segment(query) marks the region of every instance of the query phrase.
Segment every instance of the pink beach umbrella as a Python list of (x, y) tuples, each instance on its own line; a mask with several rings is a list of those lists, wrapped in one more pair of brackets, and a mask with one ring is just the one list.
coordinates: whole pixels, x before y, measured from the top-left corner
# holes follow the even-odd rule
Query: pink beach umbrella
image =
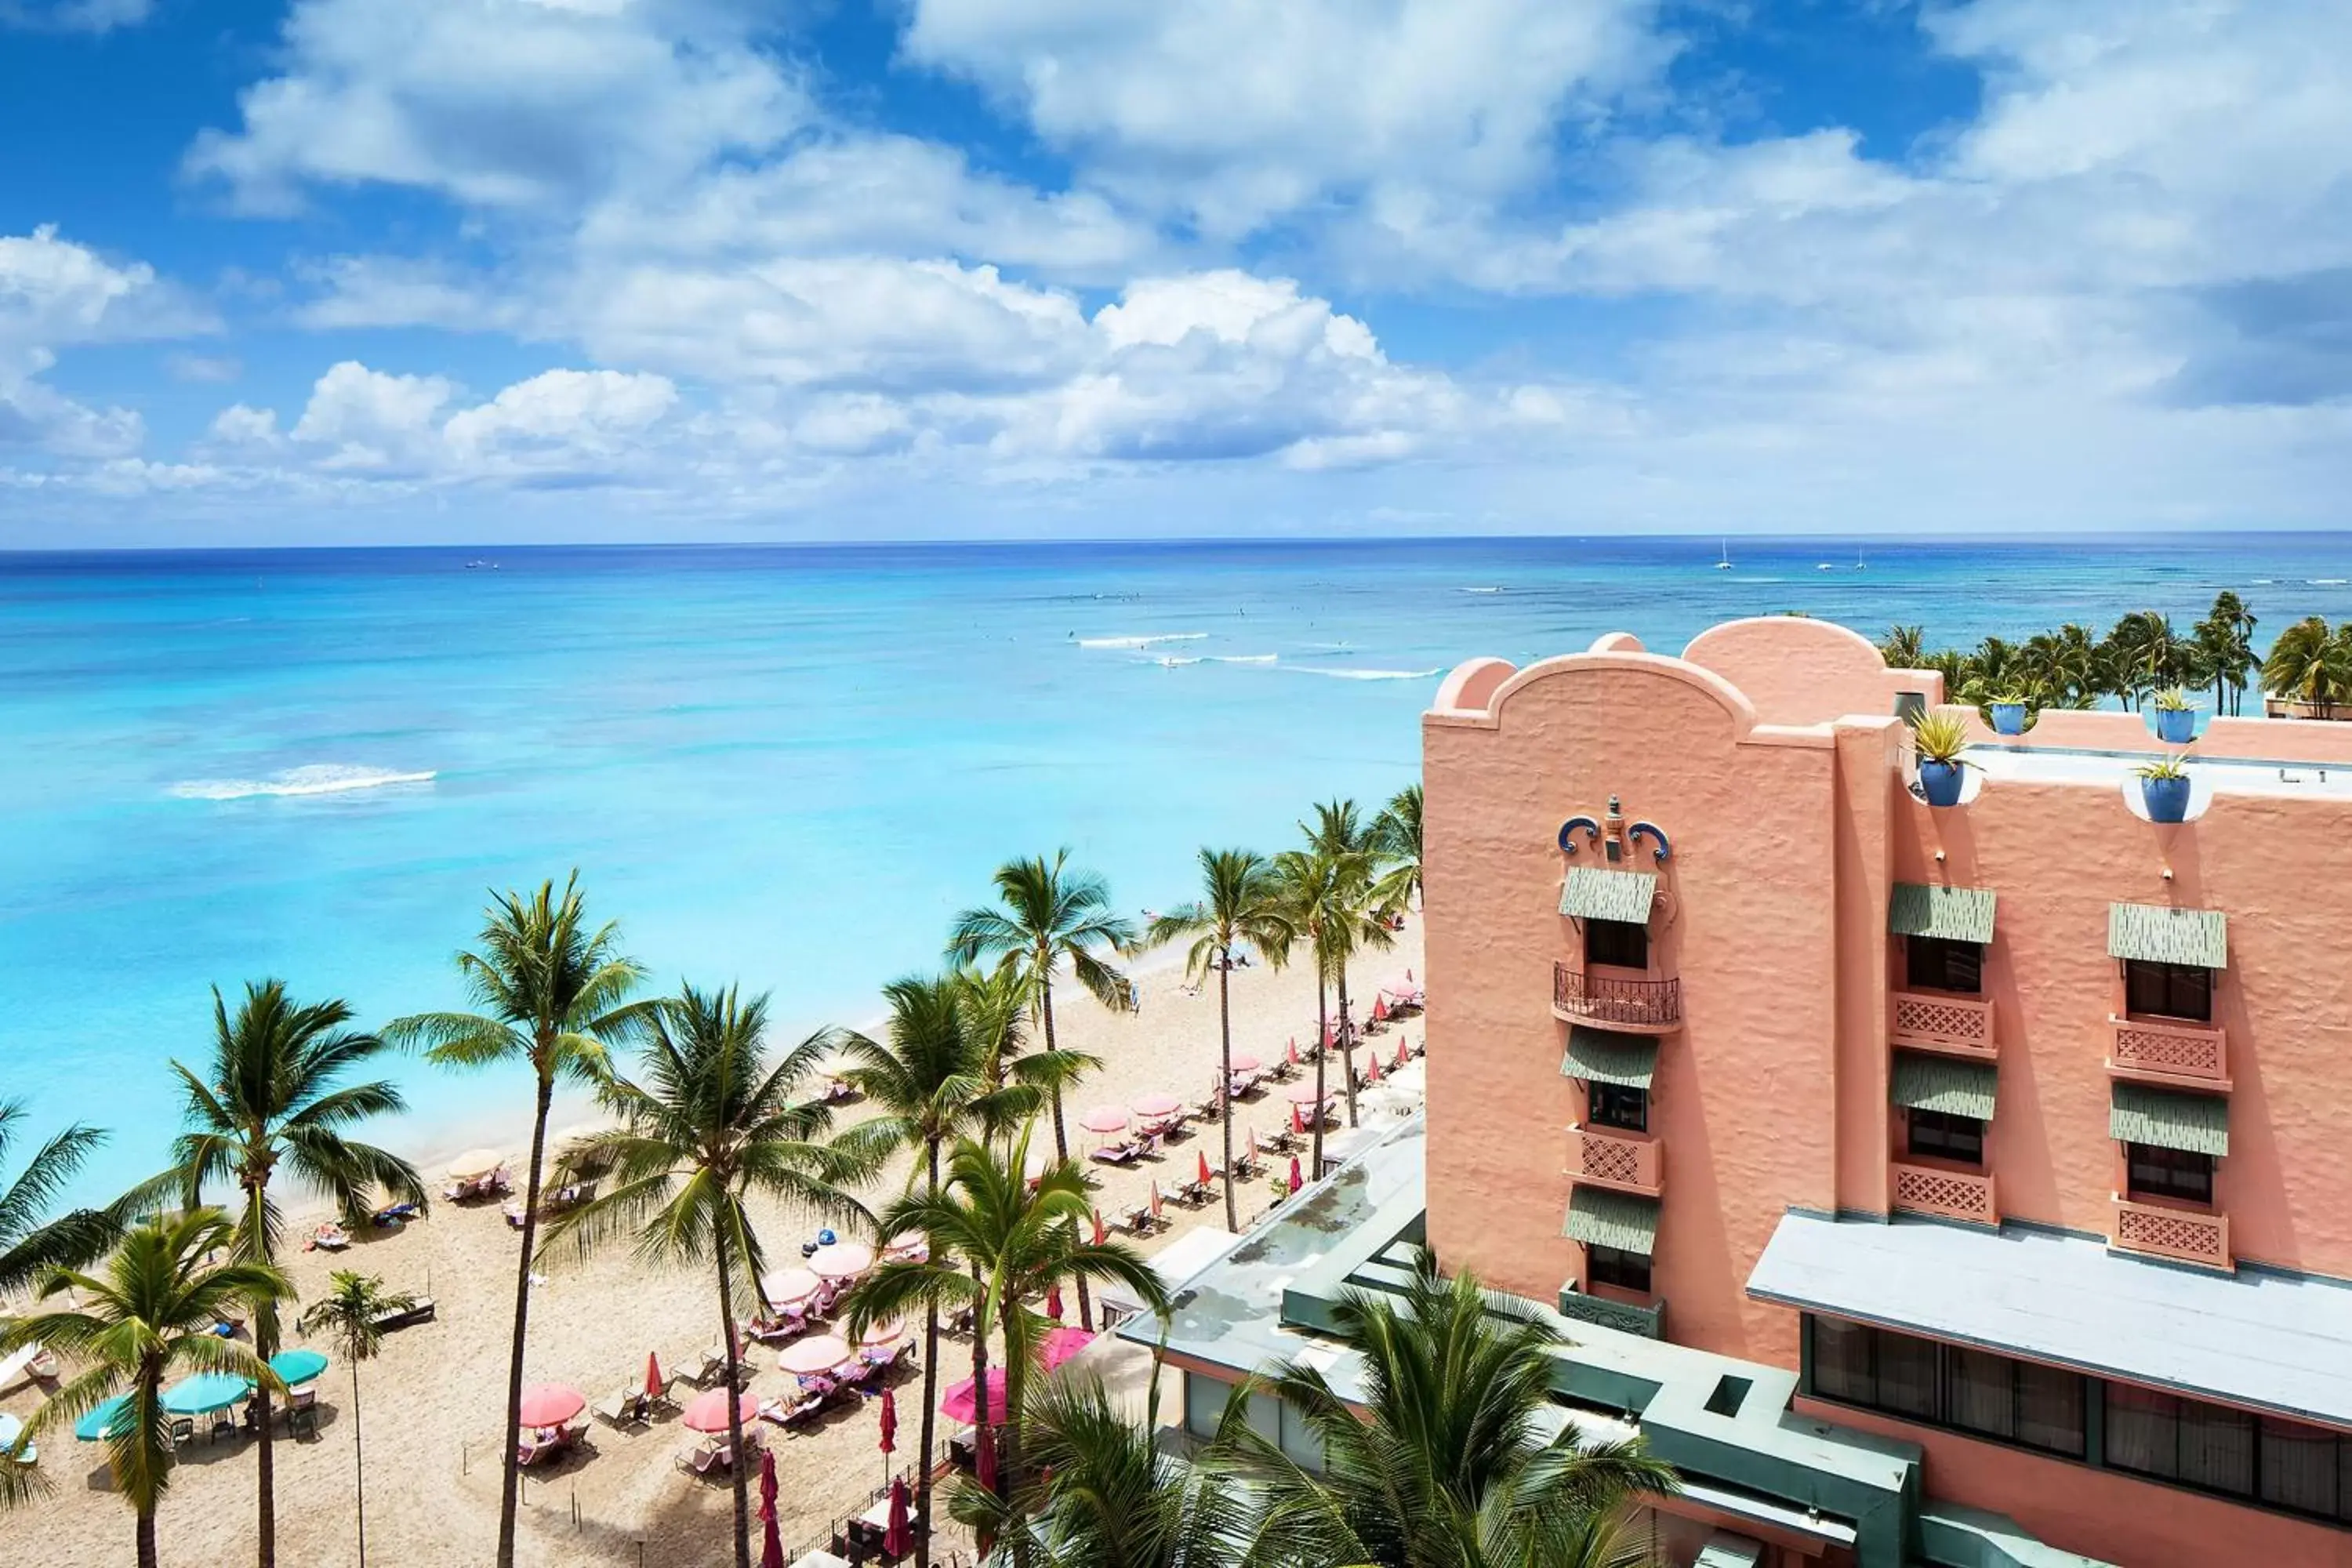
[(1296, 1193), (1303, 1186), (1301, 1161), (1295, 1155), (1291, 1158), (1289, 1172), (1289, 1185), (1292, 1192)]
[(1294, 1035), (1288, 1041), (1286, 1056), (1287, 1062), (1291, 1067), (1296, 1068), (1301, 1065), (1301, 1060)]
[(1133, 1102), (1132, 1109), (1137, 1115), (1148, 1119), (1157, 1119), (1173, 1115), (1182, 1109), (1181, 1102), (1175, 1097), (1165, 1094), (1152, 1094), (1139, 1098)]
[(856, 1352), (840, 1337), (829, 1333), (803, 1339), (782, 1347), (777, 1357), (781, 1371), (799, 1376), (820, 1376), (835, 1372), (856, 1359)]
[(902, 1321), (895, 1319), (877, 1322), (869, 1326), (860, 1337), (860, 1347), (866, 1349), (878, 1349), (894, 1344), (901, 1339), (905, 1331)]
[(1386, 1023), (1390, 1016), (1385, 994), (1377, 995), (1370, 1016), (1371, 1021), (1378, 1023)]
[[(966, 1424), (976, 1424), (978, 1412), (973, 1379), (965, 1378), (949, 1386), (941, 1396), (940, 1412), (951, 1420)], [(990, 1424), (1000, 1424), (1005, 1419), (1006, 1392), (1002, 1367), (989, 1367), (986, 1372)]]
[(1213, 1173), (1206, 1159), (1204, 1151), (1198, 1155), (1197, 1184), (1204, 1188), (1209, 1185), (1213, 1179)]
[(885, 1555), (894, 1560), (906, 1554), (912, 1547), (912, 1535), (908, 1517), (908, 1491), (903, 1477), (891, 1481), (887, 1525), (883, 1543)]
[(1366, 1076), (1369, 1082), (1379, 1083), (1381, 1075), (1378, 1052), (1367, 1049)]
[(1043, 1368), (1050, 1373), (1076, 1356), (1095, 1340), (1095, 1334), (1082, 1329), (1065, 1327), (1050, 1331), (1040, 1342), (1040, 1358)]
[(560, 1426), (580, 1414), (587, 1403), (583, 1394), (569, 1386), (550, 1384), (534, 1385), (524, 1389), (519, 1411), (519, 1426), (532, 1428)]
[(808, 1260), (808, 1269), (823, 1280), (856, 1279), (872, 1269), (875, 1260), (874, 1249), (861, 1242), (843, 1241), (819, 1247)]
[(1092, 1211), (1092, 1245), (1098, 1247), (1106, 1245), (1108, 1237), (1107, 1227), (1098, 1208)]
[(1231, 1064), (1233, 1071), (1237, 1074), (1245, 1074), (1258, 1071), (1262, 1065), (1260, 1059), (1255, 1056), (1244, 1054), (1234, 1057)]
[(759, 1489), (761, 1502), (758, 1513), (761, 1519), (772, 1522), (778, 1518), (778, 1511), (775, 1506), (779, 1488), (773, 1450), (763, 1450)]
[(1079, 1124), (1085, 1131), (1103, 1135), (1110, 1135), (1124, 1131), (1129, 1126), (1129, 1119), (1127, 1110), (1116, 1106), (1104, 1105), (1090, 1108), (1079, 1118)]
[(1407, 1066), (1410, 1059), (1409, 1043), (1401, 1036), (1399, 1039), (1391, 1068), (1400, 1069)]
[(647, 1399), (661, 1399), (667, 1393), (667, 1381), (663, 1374), (656, 1353), (649, 1352), (646, 1366), (644, 1392)]
[(1328, 1096), (1328, 1091), (1319, 1089), (1311, 1080), (1293, 1086), (1286, 1091), (1286, 1097), (1295, 1107), (1318, 1107)]
[(1294, 1136), (1304, 1136), (1307, 1131), (1299, 1104), (1294, 1103), (1290, 1110), (1291, 1131)]
[(1150, 1210), (1152, 1220), (1156, 1223), (1162, 1218), (1163, 1196), (1154, 1178), (1150, 1186)]
[(708, 1434), (728, 1431), (730, 1425), (730, 1398), (740, 1421), (746, 1425), (757, 1418), (760, 1405), (759, 1395), (748, 1390), (734, 1394), (723, 1387), (699, 1395), (688, 1405), (681, 1417), (682, 1424), (690, 1430)]
[(779, 1310), (798, 1306), (814, 1297), (824, 1283), (814, 1271), (804, 1268), (792, 1268), (771, 1273), (760, 1281), (761, 1293), (771, 1307)]

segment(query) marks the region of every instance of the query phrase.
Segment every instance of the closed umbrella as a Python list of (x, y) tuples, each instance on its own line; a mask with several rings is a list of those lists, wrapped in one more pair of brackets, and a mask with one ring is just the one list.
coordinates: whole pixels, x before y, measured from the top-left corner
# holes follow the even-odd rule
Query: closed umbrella
[(894, 1391), (885, 1387), (882, 1396), (879, 1415), (879, 1450), (886, 1456), (895, 1452), (895, 1441), (898, 1426), (898, 1417)]
[(1049, 1285), (1045, 1303), (1045, 1316), (1058, 1321), (1063, 1315), (1064, 1305), (1058, 1283)]
[(1371, 1021), (1378, 1023), (1386, 1023), (1390, 1016), (1385, 995), (1378, 995), (1370, 1015)]
[(324, 1353), (310, 1348), (299, 1348), (283, 1352), (271, 1358), (268, 1364), (285, 1384), (290, 1387), (315, 1380), (328, 1368), (329, 1359)]
[(135, 1418), (131, 1409), (131, 1395), (123, 1394), (112, 1397), (98, 1405), (77, 1422), (74, 1430), (77, 1439), (85, 1442), (99, 1441), (108, 1436), (123, 1435), (130, 1430)]
[(785, 1346), (778, 1353), (778, 1363), (781, 1370), (800, 1376), (818, 1376), (835, 1372), (856, 1359), (856, 1352), (838, 1335), (824, 1334), (800, 1340)]
[(1213, 1174), (1205, 1156), (1205, 1152), (1202, 1152), (1198, 1156), (1197, 1173), (1197, 1183), (1203, 1188), (1207, 1187), (1213, 1180)]
[(977, 1479), (983, 1489), (992, 1493), (996, 1490), (997, 1470), (993, 1428), (976, 1434), (975, 1462)]
[(1115, 1134), (1126, 1131), (1129, 1119), (1127, 1111), (1119, 1107), (1105, 1105), (1093, 1107), (1086, 1110), (1079, 1119), (1080, 1126), (1087, 1131), (1104, 1135)]
[(912, 1542), (908, 1517), (908, 1495), (905, 1480), (901, 1478), (893, 1480), (890, 1488), (887, 1522), (883, 1543), (886, 1555), (893, 1560), (906, 1554), (911, 1548)]
[(1300, 1056), (1296, 1044), (1295, 1036), (1290, 1038), (1287, 1046), (1286, 1058), (1288, 1064), (1294, 1068), (1302, 1065)]
[(178, 1415), (200, 1415), (225, 1409), (245, 1399), (251, 1392), (253, 1384), (243, 1376), (222, 1373), (202, 1373), (188, 1377), (163, 1391), (162, 1403), (166, 1413)]
[[(967, 1378), (950, 1385), (944, 1391), (940, 1406), (940, 1412), (951, 1420), (969, 1425), (977, 1424), (978, 1412), (973, 1379)], [(986, 1372), (990, 1424), (1000, 1424), (1005, 1419), (1006, 1392), (1002, 1367), (989, 1367)]]
[(861, 1243), (835, 1241), (820, 1247), (808, 1259), (808, 1269), (823, 1279), (854, 1279), (868, 1272), (874, 1267), (875, 1256), (873, 1248)]
[(786, 1568), (786, 1561), (779, 1532), (779, 1522), (772, 1512), (766, 1519), (763, 1525), (763, 1540), (760, 1568)]
[(1293, 1104), (1290, 1111), (1291, 1130), (1294, 1136), (1304, 1136), (1307, 1131), (1298, 1104)]
[(1410, 1058), (1409, 1044), (1405, 1038), (1400, 1036), (1392, 1065), (1394, 1068), (1402, 1068), (1408, 1065)]
[(644, 1393), (647, 1399), (661, 1399), (667, 1395), (667, 1384), (655, 1352), (649, 1352), (646, 1365)]
[(461, 1182), (476, 1181), (503, 1165), (504, 1156), (496, 1150), (476, 1149), (466, 1152), (453, 1159), (447, 1168), (447, 1173), (452, 1179)]
[(545, 1384), (527, 1387), (523, 1392), (519, 1412), (519, 1426), (534, 1428), (558, 1426), (574, 1418), (586, 1405), (585, 1397), (580, 1392), (566, 1385)]
[(1381, 1081), (1381, 1074), (1380, 1060), (1377, 1051), (1367, 1049), (1366, 1074), (1368, 1081), (1375, 1083)]
[(1092, 1244), (1097, 1247), (1106, 1245), (1108, 1237), (1107, 1227), (1098, 1209), (1095, 1209), (1092, 1213)]
[(720, 1387), (701, 1394), (688, 1404), (681, 1416), (682, 1423), (688, 1429), (708, 1434), (729, 1431), (730, 1400), (740, 1422), (746, 1425), (757, 1418), (760, 1405), (759, 1395), (748, 1390), (738, 1393)]
[(1290, 1161), (1289, 1182), (1290, 1188), (1293, 1193), (1297, 1192), (1303, 1185), (1301, 1163), (1297, 1156), (1294, 1155)]
[(778, 1491), (777, 1474), (773, 1450), (763, 1448), (759, 1488), (761, 1501), (758, 1511), (761, 1518), (772, 1522), (779, 1515), (775, 1506)]

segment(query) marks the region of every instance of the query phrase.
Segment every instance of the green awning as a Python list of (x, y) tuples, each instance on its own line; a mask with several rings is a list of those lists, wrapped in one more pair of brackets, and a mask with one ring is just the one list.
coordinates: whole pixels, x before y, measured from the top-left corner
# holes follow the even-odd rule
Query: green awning
[(1646, 924), (1650, 917), (1657, 880), (1654, 874), (1610, 870), (1599, 868), (1577, 867), (1569, 870), (1564, 880), (1559, 913), (1567, 916)]
[(1902, 1108), (1937, 1111), (1989, 1122), (1994, 1116), (1998, 1071), (1993, 1064), (1897, 1049), (1894, 1055), (1890, 1083), (1890, 1102)]
[(2228, 1110), (2226, 1100), (2218, 1097), (2176, 1092), (2128, 1081), (2111, 1085), (2110, 1131), (2115, 1140), (2219, 1156), (2228, 1154)]
[(1578, 1026), (1570, 1028), (1567, 1051), (1561, 1068), (1562, 1077), (1648, 1089), (1653, 1079), (1658, 1047), (1657, 1038)]
[(2223, 912), (2118, 903), (2110, 906), (2107, 952), (2112, 958), (2159, 962), (2221, 969), (2226, 967), (2226, 921)]
[(1580, 1184), (1571, 1194), (1562, 1235), (1582, 1244), (1605, 1246), (1646, 1256), (1653, 1253), (1660, 1205), (1655, 1199)]
[(1996, 894), (1990, 889), (1896, 883), (1890, 899), (1889, 930), (1893, 934), (1966, 941), (1988, 944), (1992, 938)]

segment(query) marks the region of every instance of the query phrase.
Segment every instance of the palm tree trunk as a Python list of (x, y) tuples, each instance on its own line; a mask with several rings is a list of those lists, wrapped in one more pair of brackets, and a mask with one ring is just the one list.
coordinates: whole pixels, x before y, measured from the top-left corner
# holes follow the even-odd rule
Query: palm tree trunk
[(354, 1442), (356, 1521), (357, 1526), (358, 1568), (365, 1568), (364, 1487), (364, 1470), (362, 1426), (361, 1388), (358, 1357), (352, 1356), (353, 1438)]
[[(1007, 1389), (1005, 1435), (999, 1469), (999, 1480), (1007, 1501), (1020, 1498), (1020, 1451), (1021, 1400), (1024, 1396), (1026, 1370), (1030, 1358), (1027, 1346), (1015, 1346), (1013, 1327), (1007, 1321), (1004, 1376)], [(1015, 1568), (1027, 1568), (1031, 1538), (1024, 1520), (1015, 1515), (1013, 1523), (1013, 1558)], [(1017, 1302), (1010, 1303), (1011, 1311), (1022, 1310)]]
[(150, 1505), (137, 1510), (135, 1528), (136, 1558), (138, 1568), (159, 1568), (159, 1562), (154, 1508)]
[[(931, 1535), (932, 1451), (935, 1439), (939, 1342), (939, 1310), (936, 1297), (927, 1300), (920, 1429), (920, 1454), (918, 1467), (915, 1568), (929, 1568), (929, 1547)], [(939, 1187), (940, 1140), (935, 1136), (927, 1140), (929, 1195), (936, 1199)]]
[[(1040, 1010), (1046, 1052), (1050, 1054), (1056, 1050), (1049, 967), (1040, 970), (1039, 994)], [(1051, 1084), (1051, 1106), (1057, 1162), (1066, 1162), (1068, 1158), (1061, 1089), (1058, 1079)], [(1086, 1281), (1081, 1278), (1076, 1282), (1081, 1328), (1090, 1331), (1093, 1326), (1090, 1298)], [(1074, 1218), (1070, 1226), (1074, 1237), (1077, 1233)]]
[(1329, 1051), (1324, 1043), (1329, 1038), (1329, 1022), (1327, 1004), (1328, 991), (1318, 972), (1318, 1034), (1316, 1058), (1316, 1084), (1318, 1094), (1314, 1111), (1315, 1119), (1311, 1138), (1311, 1163), (1305, 1176), (1311, 1182), (1319, 1176), (1323, 1146), (1324, 1107), (1328, 1094), (1326, 1072)]
[[(975, 1396), (974, 1425), (975, 1436), (974, 1479), (978, 1479), (979, 1451), (992, 1441), (990, 1409), (985, 1373), (988, 1367), (986, 1324), (982, 1321), (980, 1310), (982, 1298), (976, 1291), (974, 1303), (972, 1363)], [(976, 1259), (970, 1264), (971, 1276), (976, 1287), (980, 1284), (980, 1268)]]
[(1346, 1047), (1349, 1037), (1349, 1014), (1346, 971), (1343, 963), (1339, 968), (1336, 979), (1339, 1007), (1339, 1033), (1341, 1043), (1348, 1051), (1344, 1076), (1349, 1126), (1352, 1129), (1358, 1126), (1358, 1108), (1352, 1064), (1352, 1047)]
[[(258, 1568), (275, 1568), (274, 1453), (271, 1393), (265, 1384), (255, 1388), (258, 1446), (257, 1466)], [(249, 1168), (243, 1181), (247, 1204), (242, 1250), (253, 1262), (270, 1263), (265, 1205), (267, 1173), (254, 1173)], [(266, 1363), (278, 1350), (278, 1327), (274, 1303), (261, 1301), (252, 1310), (256, 1354)]]
[(496, 1563), (499, 1568), (513, 1568), (520, 1461), (516, 1435), (520, 1427), (531, 1274), (541, 1186), (541, 1166), (553, 1087), (551, 1074), (543, 1068), (538, 1076), (532, 1136), (529, 1157), (516, 1284), (505, 1426), (502, 1432), (502, 1489)]
[(714, 1240), (726, 1367), (725, 1383), (729, 1401), (728, 1426), (732, 1460), (730, 1467), (734, 1511), (733, 1552), (736, 1568), (750, 1568), (748, 1456), (744, 1448), (740, 1398), (740, 1362), (736, 1327), (732, 1318), (731, 1290), (727, 1260), (727, 1237), (724, 1224), (717, 1227)]
[(1220, 1000), (1222, 1076), (1220, 1082), (1227, 1091), (1220, 1096), (1224, 1180), (1224, 1199), (1229, 1232), (1238, 1232), (1237, 1204), (1233, 1173), (1234, 1148), (1233, 1144), (1232, 1065), (1229, 984), (1230, 969), (1230, 947), (1220, 949), (1224, 962), (1220, 970)]

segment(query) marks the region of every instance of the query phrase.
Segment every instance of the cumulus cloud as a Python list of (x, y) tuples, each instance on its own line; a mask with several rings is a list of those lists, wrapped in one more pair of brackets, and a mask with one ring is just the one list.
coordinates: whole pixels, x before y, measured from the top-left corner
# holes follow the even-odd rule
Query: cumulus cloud
[(132, 409), (91, 406), (60, 393), (44, 378), (58, 362), (58, 350), (79, 345), (175, 336), (206, 330), (214, 323), (142, 263), (117, 264), (44, 226), (24, 236), (0, 236), (0, 444), (70, 459), (110, 458), (137, 450), (144, 437), (143, 420)]

